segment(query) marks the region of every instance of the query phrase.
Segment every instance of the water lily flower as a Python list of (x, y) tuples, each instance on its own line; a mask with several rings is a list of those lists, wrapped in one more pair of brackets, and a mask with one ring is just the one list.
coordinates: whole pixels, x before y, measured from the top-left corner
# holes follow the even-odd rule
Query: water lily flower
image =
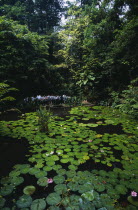
[(47, 154), (46, 152), (46, 156), (49, 156), (48, 152)]
[(131, 191), (131, 196), (133, 197), (137, 197), (137, 192), (133, 191)]
[(51, 178), (50, 178), (46, 181), (49, 183), (53, 183), (53, 179)]
[(88, 142), (92, 142), (92, 140), (88, 140)]
[(54, 152), (55, 151), (51, 151), (50, 154), (53, 154)]

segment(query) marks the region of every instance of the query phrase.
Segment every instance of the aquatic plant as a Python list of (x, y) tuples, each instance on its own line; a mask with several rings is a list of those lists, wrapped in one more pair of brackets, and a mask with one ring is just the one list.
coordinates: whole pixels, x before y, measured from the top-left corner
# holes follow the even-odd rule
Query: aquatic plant
[(27, 195), (24, 195), (20, 197), (19, 200), (16, 201), (16, 204), (18, 208), (26, 208), (30, 206), (32, 202), (32, 200), (31, 196)]
[(137, 192), (133, 191), (131, 191), (131, 195), (129, 196), (128, 196), (127, 200), (133, 205), (138, 207), (138, 196)]
[(30, 186), (26, 186), (23, 190), (23, 193), (27, 195), (32, 195), (35, 191), (36, 190), (35, 186), (29, 185)]
[(41, 106), (40, 107), (38, 111), (37, 109), (38, 121), (40, 127), (39, 128), (41, 132), (45, 132), (48, 133), (49, 131), (49, 127), (48, 127), (50, 119), (51, 119), (52, 115), (52, 114), (50, 111), (46, 110), (47, 109)]
[(44, 199), (37, 199), (33, 201), (31, 205), (31, 210), (44, 210), (46, 207), (46, 203)]
[[(107, 107), (93, 107), (93, 109), (86, 107), (76, 107), (71, 110), (70, 115), (65, 119), (57, 117), (49, 121), (49, 125), (50, 129), (49, 133), (43, 133), (39, 131), (38, 118), (37, 113), (28, 113), (22, 116), (21, 120), (7, 122), (0, 122), (0, 131), (2, 135), (19, 138), (25, 137), (28, 141), (30, 145), (29, 148), (30, 152), (27, 157), (30, 164), (18, 164), (14, 166), (14, 170), (10, 172), (8, 177), (1, 179), (1, 196), (6, 196), (3, 192), (6, 186), (12, 186), (11, 197), (14, 196), (17, 186), (25, 180), (20, 176), (26, 177), (33, 176), (42, 190), (42, 196), (47, 190), (45, 189), (55, 189), (47, 192), (47, 197), (42, 201), (44, 205), (49, 205), (48, 209), (58, 209), (62, 208), (71, 209), (105, 209), (113, 209), (118, 205), (117, 202), (122, 195), (125, 197), (129, 190), (136, 192), (138, 183), (137, 178), (137, 169), (138, 169), (136, 161), (138, 156), (138, 150), (137, 141), (138, 131), (136, 122), (132, 122), (123, 115)], [(105, 125), (113, 125), (112, 129), (116, 128), (117, 124), (121, 125), (120, 129), (124, 130), (122, 134), (112, 133), (114, 134), (104, 133), (100, 134), (99, 126), (102, 130)], [(27, 207), (32, 208), (41, 202), (38, 198), (35, 203), (34, 201)], [(56, 197), (54, 204), (52, 201), (54, 194)], [(91, 119), (92, 117), (95, 121), (91, 123)], [(105, 166), (107, 170), (103, 170)], [(97, 170), (93, 170), (93, 168), (97, 168)], [(29, 183), (34, 185), (34, 183)]]

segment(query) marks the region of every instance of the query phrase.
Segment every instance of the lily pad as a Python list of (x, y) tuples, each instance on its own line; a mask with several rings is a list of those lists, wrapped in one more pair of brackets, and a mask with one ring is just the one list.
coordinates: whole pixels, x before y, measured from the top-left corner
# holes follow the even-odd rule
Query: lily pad
[(32, 200), (31, 196), (27, 195), (24, 195), (20, 197), (19, 200), (17, 200), (16, 204), (18, 208), (25, 208), (30, 206), (32, 202)]
[(27, 195), (31, 195), (35, 192), (36, 188), (34, 186), (30, 185), (28, 186), (27, 186), (23, 189), (23, 193)]
[(102, 184), (99, 183), (95, 185), (95, 190), (99, 192), (103, 192), (105, 190), (105, 186)]
[(48, 161), (45, 163), (49, 166), (54, 166), (55, 165), (55, 161)]
[(30, 171), (30, 168), (28, 167), (26, 168), (24, 168), (19, 171), (21, 172), (19, 173), (26, 174)]
[(52, 155), (51, 158), (51, 160), (56, 161), (60, 160), (58, 159), (60, 158), (56, 155)]
[(49, 205), (57, 205), (61, 200), (61, 198), (59, 194), (57, 193), (51, 193), (47, 196), (46, 200)]
[(30, 168), (29, 173), (31, 175), (35, 175), (40, 172), (40, 169), (36, 168)]
[(109, 124), (114, 124), (114, 121), (109, 119), (104, 121), (106, 122), (104, 123)]
[(116, 185), (115, 190), (119, 193), (125, 195), (127, 192), (127, 188), (123, 185)]
[(31, 205), (31, 210), (44, 210), (46, 207), (46, 203), (44, 199), (37, 199), (33, 201)]
[(47, 180), (48, 182), (48, 178), (46, 177), (42, 177), (38, 179), (37, 184), (40, 186), (46, 187), (48, 184)]
[(17, 186), (24, 182), (24, 178), (22, 177), (13, 177), (11, 180), (11, 184), (14, 184), (12, 185)]
[(3, 177), (0, 181), (0, 183), (4, 185), (7, 184), (11, 183), (11, 177)]
[(62, 194), (66, 192), (67, 192), (67, 188), (65, 184), (59, 184), (55, 186), (54, 189), (58, 194)]
[(6, 201), (5, 198), (0, 197), (0, 208), (2, 208), (5, 204)]
[(43, 170), (46, 171), (51, 171), (52, 169), (52, 167), (50, 166), (47, 166), (43, 167)]
[(45, 177), (47, 174), (47, 172), (45, 171), (41, 171), (35, 174), (36, 179), (37, 178)]
[(57, 171), (58, 175), (62, 175), (66, 174), (66, 170), (64, 169), (60, 169), (58, 170)]
[(132, 196), (128, 196), (127, 200), (133, 205), (138, 207), (138, 202), (137, 198), (133, 198)]
[(77, 191), (79, 188), (79, 184), (74, 182), (69, 182), (67, 185), (68, 188), (73, 191)]
[(67, 159), (63, 158), (65, 159), (60, 159), (61, 164), (62, 163), (66, 163), (69, 162), (69, 159)]
[(7, 185), (3, 186), (0, 190), (0, 194), (1, 196), (5, 196), (11, 194), (13, 192), (14, 186), (10, 185)]
[(72, 170), (66, 172), (67, 177), (70, 177), (68, 178), (73, 177), (76, 175), (76, 171)]
[(53, 170), (57, 171), (58, 170), (62, 168), (62, 166), (60, 165), (54, 165), (53, 168)]
[(94, 197), (93, 190), (86, 192), (81, 195), (81, 196), (87, 200), (92, 201), (94, 200)]
[(20, 171), (19, 171), (14, 170), (10, 172), (9, 175), (11, 177), (16, 177), (20, 175)]
[(65, 180), (64, 176), (58, 175), (53, 178), (53, 179), (56, 184), (60, 184), (64, 182)]
[(77, 170), (78, 168), (78, 167), (74, 165), (70, 165), (67, 167), (71, 170)]

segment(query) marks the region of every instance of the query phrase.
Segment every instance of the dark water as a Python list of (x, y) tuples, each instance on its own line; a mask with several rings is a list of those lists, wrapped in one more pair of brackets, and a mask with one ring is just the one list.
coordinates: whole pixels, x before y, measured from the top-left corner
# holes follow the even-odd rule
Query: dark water
[(15, 164), (22, 164), (26, 163), (27, 159), (26, 160), (26, 156), (28, 153), (28, 149), (29, 145), (27, 141), (28, 140), (22, 139), (18, 139), (20, 140), (10, 138), (8, 137), (0, 137), (0, 177), (8, 175), (12, 168)]

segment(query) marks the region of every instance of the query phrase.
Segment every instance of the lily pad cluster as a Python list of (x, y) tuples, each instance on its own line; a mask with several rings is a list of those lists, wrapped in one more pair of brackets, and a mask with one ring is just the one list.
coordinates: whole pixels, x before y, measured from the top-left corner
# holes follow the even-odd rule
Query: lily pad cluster
[[(32, 176), (36, 179), (36, 183), (32, 185), (24, 186), (23, 191), (23, 195), (19, 197), (13, 205), (19, 208), (42, 209), (92, 209), (115, 209), (119, 205), (117, 202), (121, 196), (125, 196), (132, 190), (137, 191), (138, 181), (138, 167), (137, 163), (138, 157), (138, 147), (137, 143), (138, 131), (138, 127), (137, 122), (132, 122), (125, 114), (119, 113), (120, 112), (109, 107), (96, 106), (94, 107), (85, 107), (81, 106), (72, 108), (69, 115), (65, 119), (58, 117), (52, 118), (49, 124), (49, 133), (40, 132), (36, 113), (28, 113), (22, 116), (21, 120), (8, 122), (0, 121), (0, 131), (1, 135), (20, 139), (25, 137), (30, 145), (29, 149), (28, 160), (29, 164), (21, 164), (15, 165), (13, 169), (7, 177), (3, 177), (0, 182), (1, 183), (0, 194), (2, 196), (0, 200), (0, 207), (6, 206), (6, 196), (10, 195), (14, 197), (16, 190), (24, 181), (24, 176)], [(124, 134), (111, 134), (107, 133), (101, 134), (95, 131), (105, 125), (111, 126), (121, 125)], [(37, 191), (40, 186), (42, 197), (37, 198), (33, 197)], [(53, 188), (53, 192), (45, 194), (52, 183)], [(51, 184), (47, 181), (52, 179)], [(103, 170), (105, 166), (107, 170)]]

